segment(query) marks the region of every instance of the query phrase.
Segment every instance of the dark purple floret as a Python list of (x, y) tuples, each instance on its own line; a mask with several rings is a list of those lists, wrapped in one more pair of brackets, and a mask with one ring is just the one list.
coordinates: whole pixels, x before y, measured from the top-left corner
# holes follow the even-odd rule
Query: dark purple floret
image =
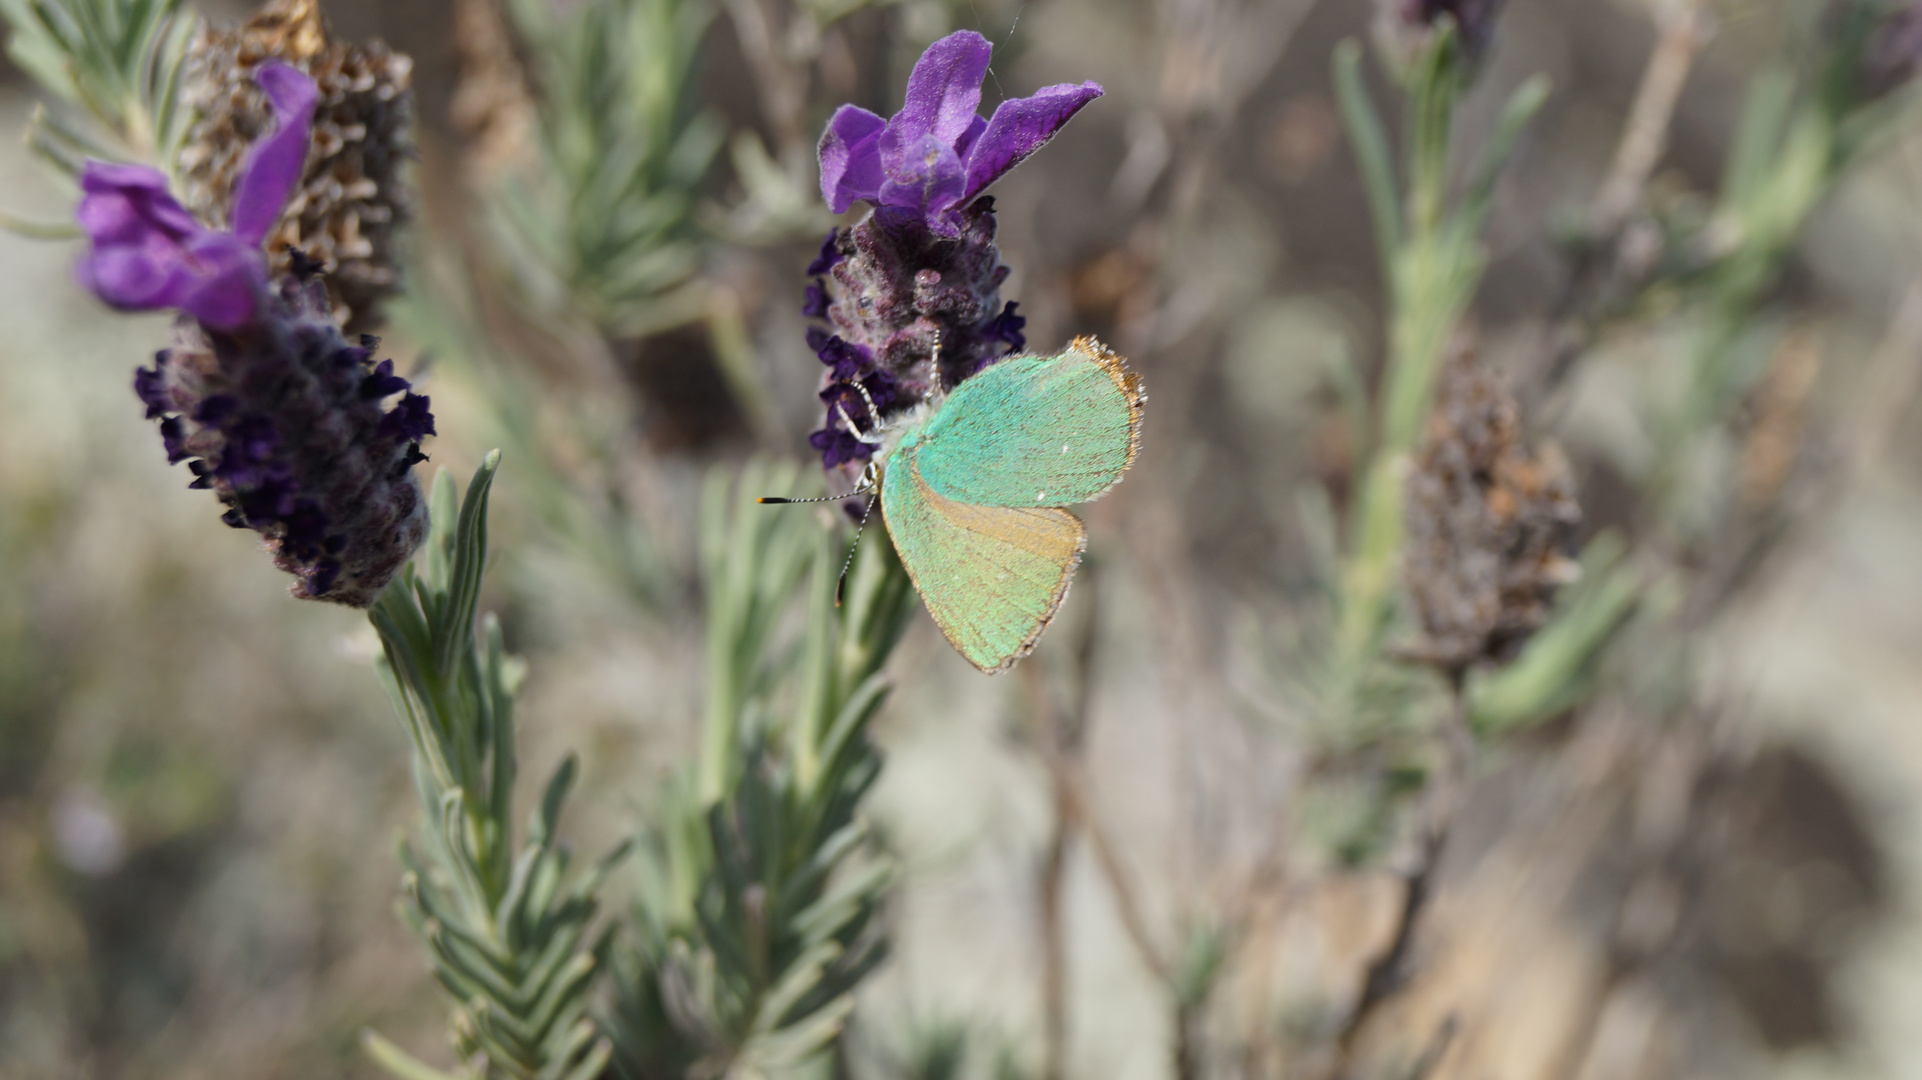
[(404, 444), (416, 444), (425, 438), (435, 434), (434, 419), (429, 408), (429, 397), (409, 392), (381, 420), (377, 431), (381, 436)]
[(824, 239), (819, 255), (809, 265), (806, 272), (813, 279), (806, 288), (801, 314), (810, 318), (826, 318), (829, 301), (824, 277), (842, 258), (838, 245), (838, 230), (830, 229)]
[(824, 281), (818, 279), (805, 287), (804, 294), (804, 302), (801, 308), (801, 313), (808, 318), (827, 318), (829, 299)]
[(165, 391), (160, 365), (164, 364), (167, 353), (163, 351), (157, 354), (155, 369), (136, 369), (134, 388), (137, 396), (146, 406), (146, 419), (157, 419), (174, 408)]
[(810, 445), (822, 454), (824, 468), (833, 469), (853, 462), (864, 462), (873, 452), (872, 446), (862, 442), (853, 434), (844, 430), (828, 429), (814, 432), (809, 437)]
[[(393, 360), (382, 360), (363, 381), (360, 388), (360, 396), (366, 399), (377, 400), (409, 389), (412, 385), (407, 379), (393, 375)], [(350, 362), (364, 362), (367, 354), (364, 350), (344, 350), (336, 359), (337, 363), (344, 358)]]
[(830, 415), (838, 419), (843, 417), (862, 433), (871, 432), (881, 425), (882, 419), (895, 409), (901, 398), (899, 387), (887, 373), (876, 371), (859, 378), (833, 382), (819, 394)]
[(1404, 69), (1435, 41), (1438, 27), (1446, 20), (1455, 27), (1458, 56), (1466, 62), (1462, 70), (1471, 75), (1493, 42), (1497, 20), (1506, 0), (1377, 0), (1376, 32), (1392, 67)]
[(1479, 56), (1492, 41), (1496, 20), (1504, 0), (1402, 0), (1404, 20), (1431, 27), (1435, 25), (1445, 16), (1452, 19), (1469, 54)]
[(1007, 343), (1010, 352), (1018, 352), (1026, 347), (1026, 339), (1023, 331), (1027, 322), (1026, 318), (1017, 314), (1018, 302), (1008, 301), (1001, 314), (994, 319), (984, 331), (986, 335)]
[(817, 258), (807, 267), (806, 274), (812, 277), (819, 277), (830, 272), (833, 266), (843, 258), (838, 248), (837, 237), (838, 230), (830, 229), (826, 235)]
[[(830, 368), (830, 385), (850, 382), (865, 372), (873, 370), (873, 357), (867, 350), (848, 342), (836, 335), (828, 335), (816, 328), (811, 328), (809, 340), (821, 361)], [(823, 336), (817, 344), (814, 336), (817, 332)]]
[(188, 457), (191, 452), (186, 448), (185, 431), (181, 419), (177, 417), (168, 417), (163, 419), (159, 427), (163, 445), (169, 464), (176, 464)]

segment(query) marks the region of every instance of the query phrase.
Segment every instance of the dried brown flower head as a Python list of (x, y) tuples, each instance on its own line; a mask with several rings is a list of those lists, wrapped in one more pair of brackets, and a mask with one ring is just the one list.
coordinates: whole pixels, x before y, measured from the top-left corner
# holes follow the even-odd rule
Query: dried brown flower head
[(281, 219), (266, 241), (277, 274), (293, 271), (293, 249), (323, 264), (334, 313), (349, 333), (375, 329), (381, 322), (380, 305), (398, 289), (398, 232), (410, 216), (411, 194), (402, 170), (412, 153), (412, 60), (376, 41), (361, 45), (330, 40), (315, 0), (274, 0), (238, 29), (207, 29), (195, 43), (188, 58), (182, 93), (199, 116), (181, 152), (178, 173), (187, 206), (211, 227), (225, 227), (245, 150), (272, 121), (268, 104), (252, 78), (256, 66), (278, 58), (313, 78), (320, 92), (304, 176)]
[(1480, 660), (1506, 660), (1546, 620), (1555, 589), (1573, 578), (1576, 568), (1568, 556), (1581, 518), (1565, 459), (1552, 444), (1534, 450), (1524, 442), (1518, 406), (1496, 373), (1483, 367), (1470, 349), (1452, 357), (1442, 376), (1424, 442), (1406, 487), (1404, 573), (1423, 626), (1423, 639), (1413, 651), (1422, 660), (1456, 672)]

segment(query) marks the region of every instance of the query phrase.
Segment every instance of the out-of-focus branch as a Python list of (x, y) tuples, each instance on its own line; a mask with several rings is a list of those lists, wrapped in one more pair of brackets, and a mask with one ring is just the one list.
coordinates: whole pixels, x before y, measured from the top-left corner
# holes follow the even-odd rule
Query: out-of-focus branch
[(1922, 387), (1922, 277), (1910, 283), (1860, 382), (1858, 402), (1848, 413), (1853, 419), (1843, 447), (1843, 466), (1850, 480), (1856, 480), (1884, 454), (1900, 421)]
[[(1794, 335), (1779, 347), (1774, 369), (1759, 392), (1759, 415), (1750, 432), (1745, 459), (1753, 460), (1764, 449), (1780, 475), (1751, 503), (1745, 516), (1721, 536), (1714, 557), (1698, 572), (1698, 584), (1682, 616), (1697, 626), (1720, 615), (1745, 594), (1757, 578), (1784, 565), (1786, 559), (1823, 534), (1810, 524), (1833, 520), (1833, 510), (1856, 491), (1870, 468), (1881, 458), (1900, 421), (1922, 387), (1922, 278), (1909, 285), (1842, 414), (1850, 418), (1847, 431), (1837, 433), (1833, 459), (1796, 477), (1796, 460), (1804, 455), (1804, 414), (1822, 362), (1819, 344), (1808, 332)], [(1770, 422), (1784, 412), (1792, 416), (1785, 425)], [(1780, 443), (1769, 448), (1764, 440)]]
[[(777, 154), (782, 154), (805, 139), (801, 127), (802, 113), (806, 106), (809, 75), (807, 64), (811, 56), (795, 57), (777, 41), (777, 35), (789, 26), (775, 28), (760, 0), (722, 0), (756, 84), (764, 117), (775, 137)], [(807, 15), (791, 12), (790, 19), (805, 20)], [(818, 32), (807, 37), (818, 39)]]
[(1712, 37), (1712, 23), (1700, 0), (1667, 0), (1656, 13), (1657, 37), (1607, 173), (1587, 214), (1588, 246), (1575, 261), (1570, 276), (1545, 325), (1541, 347), (1531, 368), (1544, 390), (1555, 386), (1565, 378), (1595, 332), (1590, 320), (1595, 309), (1605, 304), (1622, 278), (1639, 274), (1636, 266), (1654, 255), (1630, 227), (1650, 179), (1668, 147), (1673, 118), (1697, 57)]
[(1635, 209), (1648, 182), (1668, 145), (1672, 119), (1698, 54), (1711, 38), (1710, 20), (1698, 0), (1670, 0), (1657, 13), (1658, 37), (1643, 75), (1607, 175), (1596, 196), (1590, 212), (1591, 224), (1599, 234), (1612, 234), (1618, 231)]
[(1054, 818), (1042, 862), (1039, 885), (1042, 948), (1043, 1080), (1056, 1080), (1065, 1075), (1068, 1012), (1064, 898), (1067, 858), (1077, 834), (1085, 834), (1125, 932), (1155, 979), (1172, 986), (1173, 972), (1149, 930), (1133, 878), (1095, 811), (1087, 791), (1084, 756), (1099, 630), (1099, 568), (1092, 562), (1083, 568), (1077, 596), (1085, 598), (1071, 681), (1071, 697), (1065, 708), (1056, 708), (1041, 665), (1030, 662), (1022, 670), (1036, 748), (1048, 773)]
[(1424, 795), (1421, 845), (1416, 860), (1407, 875), (1403, 901), (1388, 947), (1369, 965), (1358, 1000), (1350, 1012), (1336, 1040), (1337, 1053), (1332, 1075), (1337, 1078), (1347, 1075), (1350, 1056), (1364, 1027), (1379, 1007), (1399, 990), (1407, 979), (1409, 959), (1420, 920), (1433, 893), (1434, 880), (1453, 820), (1460, 804), (1473, 751), (1473, 741), (1468, 722), (1468, 698), (1464, 691), (1462, 670), (1450, 671), (1450, 708), (1438, 734), (1441, 763)]

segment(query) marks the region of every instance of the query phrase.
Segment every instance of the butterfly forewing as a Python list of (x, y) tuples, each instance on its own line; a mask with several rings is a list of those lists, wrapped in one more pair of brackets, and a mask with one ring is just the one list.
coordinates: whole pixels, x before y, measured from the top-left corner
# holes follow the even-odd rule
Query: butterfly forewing
[(1136, 453), (1144, 397), (1138, 379), (1117, 356), (1090, 338), (1079, 339), (1060, 355), (1007, 357), (966, 380), (951, 393), (920, 434), (919, 470), (930, 490), (957, 502), (996, 507), (1045, 507), (1069, 505), (1094, 499), (1117, 483)]
[(951, 643), (976, 667), (991, 674), (1002, 671), (1028, 653), (1061, 604), (1085, 542), (1083, 524), (1072, 514), (1060, 509), (969, 504), (945, 497), (931, 488), (919, 466), (925, 449), (912, 437), (902, 443), (889, 461), (881, 496), (884, 520), (902, 561), (933, 618)]

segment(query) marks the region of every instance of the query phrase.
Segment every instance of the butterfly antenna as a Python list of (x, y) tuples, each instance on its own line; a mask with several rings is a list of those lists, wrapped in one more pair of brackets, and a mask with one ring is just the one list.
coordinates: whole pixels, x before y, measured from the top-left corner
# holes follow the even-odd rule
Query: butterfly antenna
[[(780, 505), (837, 502), (859, 495), (873, 492), (878, 482), (875, 468), (871, 463), (864, 472), (856, 488), (846, 493), (839, 495), (809, 498), (793, 498), (774, 496), (765, 496), (757, 498), (757, 503), (762, 504)], [(863, 522), (866, 516), (864, 512)]]
[(835, 605), (838, 609), (842, 604), (846, 582), (866, 524), (877, 499), (875, 495), (871, 495), (864, 510), (854, 538), (837, 580), (835, 594)]
[(793, 498), (773, 496), (757, 497), (756, 502), (760, 504), (783, 505), (836, 502), (871, 492), (872, 488), (868, 486), (862, 486), (841, 495), (807, 498)]

